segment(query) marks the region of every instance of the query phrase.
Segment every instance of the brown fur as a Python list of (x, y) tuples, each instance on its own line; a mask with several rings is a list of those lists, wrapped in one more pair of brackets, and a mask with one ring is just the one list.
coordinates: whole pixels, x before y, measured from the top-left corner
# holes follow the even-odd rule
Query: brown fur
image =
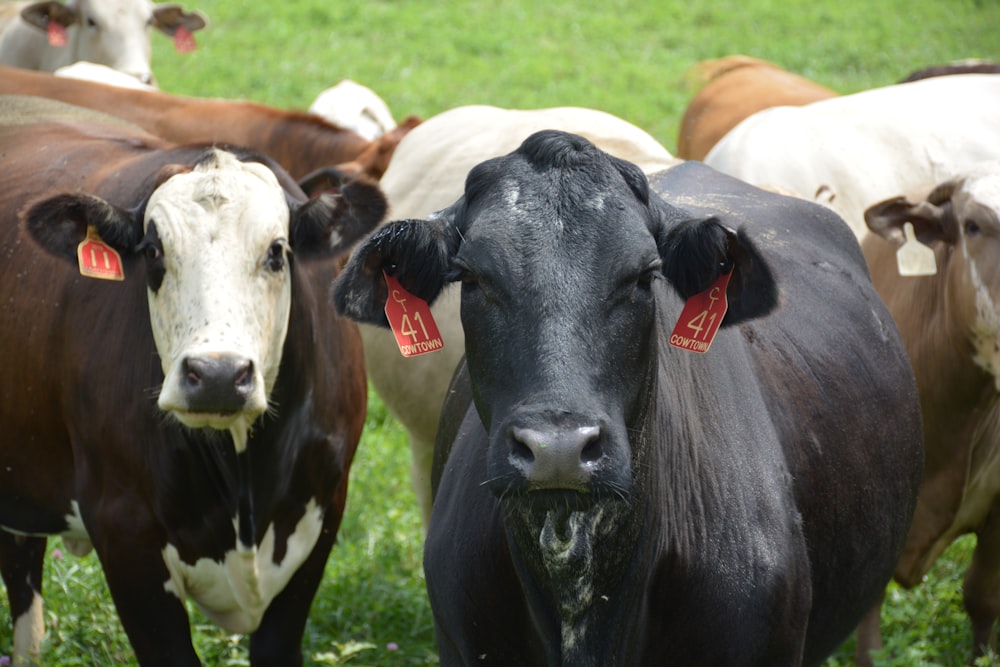
[(688, 105), (681, 122), (676, 155), (683, 159), (703, 160), (714, 145), (731, 129), (748, 116), (761, 110), (780, 105), (802, 105), (815, 101), (837, 96), (836, 92), (798, 75), (785, 71), (773, 63), (742, 55), (732, 55), (717, 59), (704, 61), (694, 66), (695, 77), (707, 82)]
[(106, 112), (125, 119), (160, 137), (175, 143), (224, 143), (252, 148), (270, 155), (296, 179), (323, 167), (340, 166), (343, 170), (379, 179), (386, 168), (396, 145), (405, 133), (420, 121), (414, 118), (407, 119), (397, 130), (371, 142), (351, 131), (333, 125), (317, 116), (303, 112), (282, 110), (251, 102), (194, 98), (153, 91), (134, 90), (54, 76), (50, 74), (0, 66), (0, 94), (35, 95)]

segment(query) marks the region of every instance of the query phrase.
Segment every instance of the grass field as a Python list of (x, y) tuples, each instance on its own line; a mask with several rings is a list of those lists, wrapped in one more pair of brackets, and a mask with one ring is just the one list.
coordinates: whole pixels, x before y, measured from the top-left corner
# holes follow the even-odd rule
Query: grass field
[[(573, 105), (603, 108), (644, 128), (672, 150), (682, 111), (692, 93), (686, 70), (698, 60), (739, 52), (769, 59), (844, 93), (892, 83), (918, 67), (969, 57), (1000, 59), (1000, 3), (996, 0), (880, 0), (735, 0), (582, 3), (578, 0), (443, 2), (439, 0), (281, 0), (184, 0), (210, 16), (210, 27), (197, 35), (200, 50), (184, 57), (173, 53), (168, 40), (155, 38), (154, 67), (163, 90), (186, 95), (250, 99), (283, 107), (306, 108), (319, 91), (347, 76), (374, 89), (387, 101), (398, 119), (411, 114), (427, 117), (457, 105), (483, 103), (522, 108)], [(354, 465), (347, 514), (309, 621), (305, 643), (308, 665), (436, 665), (431, 614), (422, 588), (420, 521), (408, 480), (408, 454), (404, 432), (373, 396), (366, 432)], [(46, 572), (46, 666), (134, 665), (135, 661), (115, 615), (95, 557), (61, 557), (59, 540), (52, 540)], [(961, 606), (960, 582), (973, 542), (970, 537), (953, 546), (920, 588), (907, 593), (891, 587), (885, 611), (886, 646), (879, 665), (964, 665), (971, 638)], [(247, 665), (246, 638), (227, 635), (192, 611), (196, 642), (206, 665)], [(850, 665), (851, 641), (827, 665)], [(8, 653), (11, 639), (9, 631), (0, 633), (0, 653)], [(10, 624), (4, 607), (0, 628)]]

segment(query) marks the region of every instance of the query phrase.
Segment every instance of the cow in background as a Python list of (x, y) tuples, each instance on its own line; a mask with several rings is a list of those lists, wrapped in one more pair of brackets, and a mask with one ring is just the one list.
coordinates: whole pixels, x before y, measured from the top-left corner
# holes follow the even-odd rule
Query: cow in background
[[(356, 250), (333, 291), (339, 311), (361, 321), (385, 324), (386, 271), (417, 297), (432, 301), (449, 281), (459, 281), (467, 358), (445, 403), (435, 458), (435, 498), (424, 561), (442, 665), (573, 665), (577, 667), (657, 665), (818, 665), (848, 634), (888, 580), (907, 532), (920, 477), (921, 435), (916, 389), (901, 341), (868, 276), (858, 245), (843, 222), (822, 206), (765, 192), (691, 161), (654, 175), (650, 184), (637, 166), (604, 154), (580, 136), (548, 131), (531, 135), (516, 152), (472, 169), (461, 199), (424, 219), (389, 223)], [(712, 323), (723, 324), (714, 340), (701, 332)], [(693, 336), (708, 347), (680, 349)], [(730, 310), (715, 308), (726, 294)]]
[(722, 58), (703, 61), (692, 68), (694, 78), (705, 83), (688, 105), (682, 118), (677, 141), (677, 156), (682, 159), (703, 160), (713, 146), (731, 129), (744, 119), (760, 110), (780, 105), (797, 106), (837, 96), (836, 92), (801, 76), (791, 73), (770, 62), (743, 55), (731, 55)]
[[(925, 186), (923, 195), (896, 196), (870, 206), (864, 215), (872, 232), (862, 245), (875, 285), (898, 326), (913, 366), (919, 390), (925, 437), (924, 476), (913, 522), (894, 576), (903, 587), (917, 586), (937, 559), (958, 536), (973, 532), (977, 537), (972, 563), (965, 576), (964, 602), (971, 621), (975, 657), (996, 649), (996, 625), (1000, 612), (1000, 306), (1000, 163), (1000, 159), (977, 165), (960, 176)], [(900, 276), (895, 258), (907, 224), (913, 225), (915, 236), (933, 250), (938, 273), (926, 276)], [(859, 630), (856, 664), (872, 665), (869, 652), (881, 647), (877, 608)]]
[(344, 79), (337, 84), (321, 92), (309, 107), (309, 112), (318, 115), (331, 123), (352, 130), (371, 142), (398, 127), (387, 104), (372, 90), (349, 79)]
[(263, 155), (224, 146), (176, 146), (103, 114), (35, 98), (0, 97), (0, 148), (6, 172), (0, 183), (0, 300), (3, 304), (0, 355), (0, 564), (15, 624), (15, 661), (35, 661), (44, 629), (40, 583), (47, 535), (60, 535), (74, 553), (97, 552), (121, 621), (141, 665), (197, 666), (185, 600), (192, 598), (207, 616), (232, 633), (249, 633), (251, 665), (276, 667), (302, 665), (301, 640), (306, 620), (344, 511), (349, 471), (364, 423), (367, 391), (360, 338), (354, 325), (336, 315), (328, 302), (328, 289), (352, 243), (373, 228), (385, 213), (385, 200), (373, 185), (346, 183), (339, 192), (309, 199), (280, 167)]
[(0, 94), (30, 95), (49, 98), (105, 112), (128, 120), (149, 132), (175, 143), (227, 143), (248, 147), (267, 154), (304, 185), (314, 181), (325, 182), (324, 172), (332, 168), (351, 175), (363, 174), (373, 179), (381, 178), (400, 139), (421, 121), (415, 117), (409, 117), (396, 128), (376, 141), (369, 141), (349, 130), (336, 126), (313, 114), (283, 110), (252, 102), (186, 97), (157, 91), (133, 90), (86, 81), (57, 77), (50, 74), (0, 66)]
[(70, 0), (65, 3), (54, 0), (44, 0), (40, 2), (0, 2), (0, 64), (50, 72), (78, 61), (88, 61), (107, 66), (129, 75), (146, 84), (152, 84), (150, 32), (151, 27), (174, 38), (179, 50), (193, 49), (192, 33), (207, 26), (205, 17), (197, 12), (187, 12), (178, 4), (155, 4), (147, 0)]
[(846, 220), (860, 241), (868, 232), (863, 211), (878, 201), (959, 175), (983, 161), (1000, 158), (1000, 129), (995, 110), (1000, 108), (1000, 76), (985, 74), (967, 74), (932, 78), (877, 88), (796, 107), (776, 107), (758, 112), (737, 125), (706, 155), (705, 164), (757, 186), (775, 186), (809, 200), (819, 197)]
[[(468, 172), (476, 163), (514, 150), (527, 136), (541, 129), (558, 128), (580, 134), (608, 152), (639, 165), (646, 172), (658, 171), (679, 162), (649, 134), (624, 120), (601, 111), (574, 107), (519, 110), (480, 105), (453, 108), (425, 121), (404, 138), (379, 184), (389, 200), (392, 213), (397, 218), (423, 217), (448, 205), (461, 195)], [(412, 455), (411, 474), (416, 496), (421, 506), (425, 527), (431, 514), (430, 480), (432, 456), (440, 412), (452, 373), (464, 354), (464, 337), (459, 316), (458, 288), (447, 288), (432, 309), (445, 344), (441, 351), (403, 359), (390, 332), (375, 327), (361, 326), (369, 378), (389, 410), (406, 427)]]

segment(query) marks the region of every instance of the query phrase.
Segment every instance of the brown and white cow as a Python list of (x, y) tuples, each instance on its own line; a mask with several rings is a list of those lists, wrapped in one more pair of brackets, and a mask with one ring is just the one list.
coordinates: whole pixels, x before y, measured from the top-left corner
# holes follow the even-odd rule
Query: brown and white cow
[(47, 535), (59, 535), (74, 552), (96, 550), (125, 630), (141, 665), (198, 665), (184, 600), (191, 597), (211, 619), (232, 632), (249, 633), (253, 665), (300, 665), (303, 627), (344, 510), (349, 469), (364, 423), (366, 390), (361, 343), (355, 326), (335, 315), (326, 295), (346, 250), (382, 218), (386, 202), (376, 187), (359, 182), (310, 200), (281, 168), (262, 155), (224, 146), (177, 146), (94, 112), (35, 98), (0, 97), (0, 148), (5, 168), (0, 184), (0, 299), (3, 303), (0, 352), (0, 564), (15, 623), (15, 659), (26, 662), (38, 650), (42, 632), (41, 573)]
[(276, 161), (298, 181), (319, 170), (335, 167), (352, 174), (364, 174), (376, 180), (381, 177), (399, 140), (420, 121), (410, 116), (396, 128), (376, 141), (369, 141), (349, 130), (335, 126), (313, 114), (282, 110), (252, 102), (194, 98), (154, 91), (134, 90), (54, 76), (50, 74), (0, 66), (0, 94), (30, 95), (49, 98), (105, 112), (128, 120), (149, 132), (174, 143), (215, 142), (244, 146), (266, 153)]
[[(900, 330), (918, 383), (925, 436), (924, 477), (912, 526), (894, 575), (904, 587), (917, 586), (938, 557), (958, 536), (974, 532), (978, 537), (972, 564), (965, 576), (964, 601), (972, 623), (975, 655), (996, 647), (995, 626), (1000, 613), (1000, 373), (1000, 161), (990, 161), (967, 171), (963, 176), (939, 182), (923, 197), (895, 197), (871, 206), (864, 215), (873, 233), (862, 245), (876, 286)], [(896, 248), (904, 241), (904, 224), (912, 223), (916, 237), (933, 248), (937, 266), (937, 275), (901, 278), (896, 265)], [(878, 615), (873, 615), (859, 636), (858, 664), (871, 664), (866, 652), (878, 647)]]
[[(571, 107), (525, 110), (506, 109), (483, 105), (471, 105), (448, 110), (423, 122), (403, 139), (380, 183), (395, 218), (423, 217), (460, 197), (467, 173), (476, 163), (514, 150), (527, 136), (540, 129), (557, 128), (578, 133), (609, 152), (637, 164), (649, 174), (678, 162), (646, 132), (624, 120), (598, 110)], [(458, 289), (447, 288), (431, 309), (445, 341), (442, 351), (403, 359), (390, 332), (376, 327), (362, 326), (368, 376), (390, 411), (401, 421), (408, 433), (412, 455), (411, 476), (426, 525), (431, 510), (430, 471), (439, 414), (453, 370), (464, 354), (464, 337), (458, 311)]]
[(731, 129), (744, 119), (761, 110), (776, 106), (797, 106), (837, 96), (835, 91), (796, 74), (789, 72), (770, 62), (743, 55), (731, 55), (722, 58), (704, 61), (693, 67), (699, 79), (707, 81), (687, 106), (681, 121), (676, 151), (679, 158), (702, 161), (714, 145)]
[(153, 27), (167, 35), (177, 37), (179, 51), (188, 48), (191, 33), (206, 26), (205, 16), (197, 12), (187, 12), (179, 4), (155, 4), (149, 0), (70, 0), (64, 3), (56, 0), (45, 0), (38, 2), (0, 2), (0, 64), (50, 72), (78, 61), (87, 61), (108, 66), (131, 76), (144, 83), (152, 83), (150, 32)]

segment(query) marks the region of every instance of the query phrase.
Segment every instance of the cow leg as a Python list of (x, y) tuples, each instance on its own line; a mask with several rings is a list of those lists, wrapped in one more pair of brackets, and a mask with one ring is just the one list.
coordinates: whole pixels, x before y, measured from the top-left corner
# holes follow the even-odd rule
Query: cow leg
[(156, 538), (138, 539), (132, 531), (118, 531), (128, 541), (123, 544), (100, 547), (95, 535), (94, 541), (116, 609), (139, 663), (144, 667), (200, 667), (201, 663), (191, 641), (189, 617), (183, 601), (167, 587), (169, 574), (160, 551), (136, 546), (142, 544), (163, 544), (166, 540)]
[(320, 535), (309, 556), (291, 578), (285, 588), (270, 603), (257, 629), (250, 637), (250, 663), (252, 667), (301, 667), (303, 661), (302, 650), (302, 638), (311, 605), (324, 573), (327, 560), (334, 543), (343, 512), (347, 484), (346, 479), (333, 506), (327, 510)]
[(1000, 519), (997, 513), (998, 506), (995, 504), (977, 534), (977, 544), (974, 551), (972, 563), (965, 576), (964, 589), (964, 604), (971, 621), (975, 658), (984, 655), (987, 649), (996, 650), (995, 626), (1000, 613)]
[(0, 531), (0, 573), (6, 586), (14, 628), (13, 664), (18, 665), (35, 664), (38, 660), (44, 632), (44, 624), (41, 593), (43, 564), (47, 541), (45, 537), (33, 537), (17, 536)]
[(871, 652), (881, 650), (883, 645), (880, 626), (881, 620), (881, 609), (884, 599), (884, 593), (879, 599), (863, 617), (857, 628), (856, 632), (855, 667), (873, 667)]

